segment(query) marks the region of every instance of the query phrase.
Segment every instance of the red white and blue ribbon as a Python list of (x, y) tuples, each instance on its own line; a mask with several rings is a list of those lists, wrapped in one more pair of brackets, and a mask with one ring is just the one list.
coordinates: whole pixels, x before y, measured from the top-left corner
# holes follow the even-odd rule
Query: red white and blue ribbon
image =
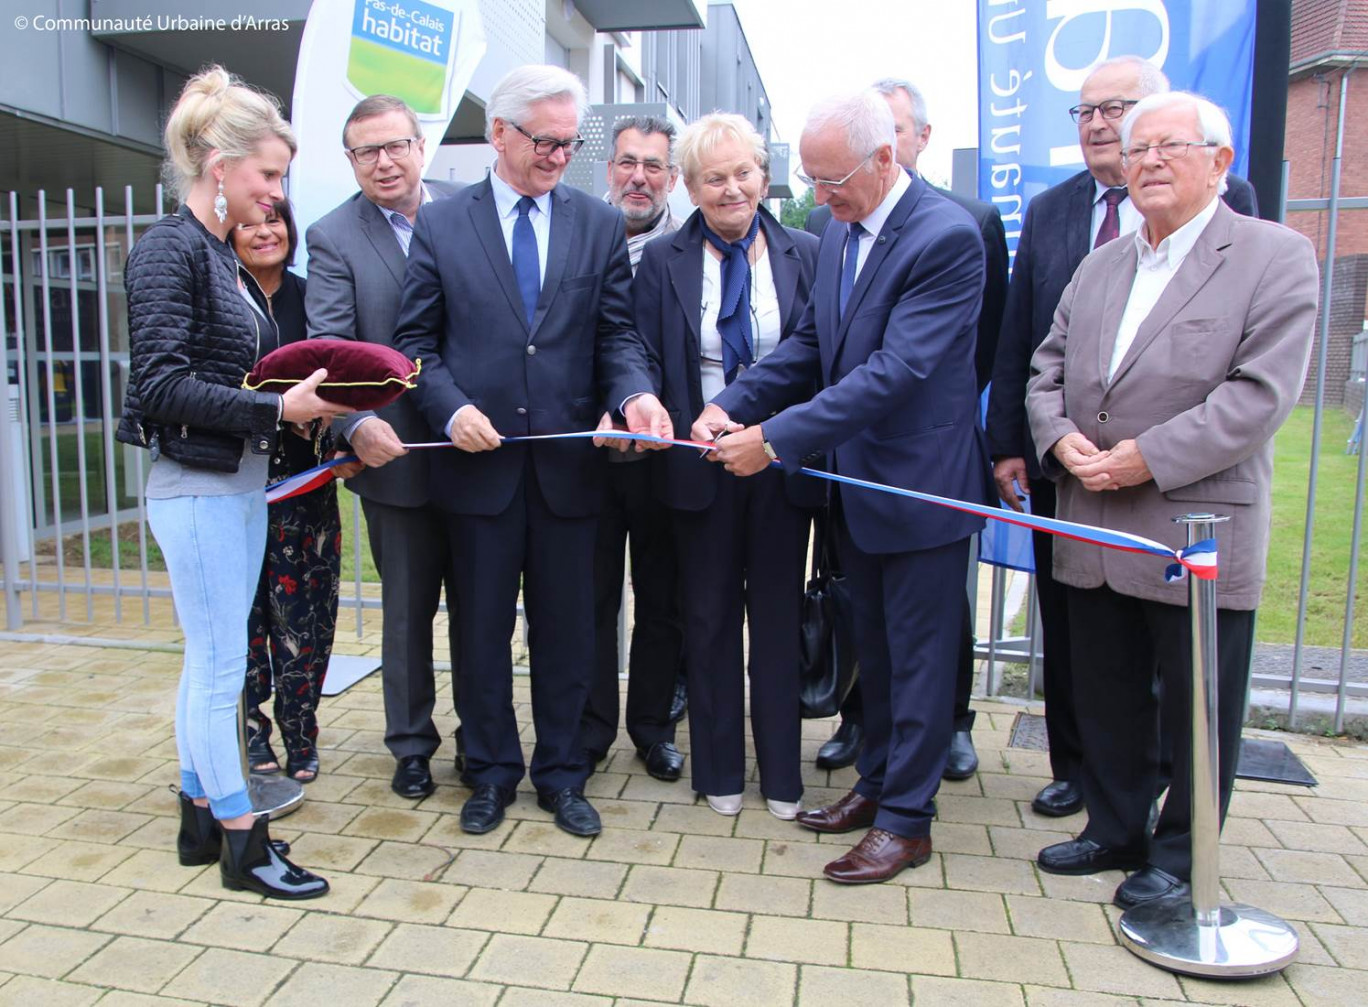
[[(1180, 581), (1187, 572), (1200, 579), (1215, 580), (1218, 574), (1216, 541), (1208, 538), (1178, 550), (1136, 534), (1019, 512), (1000, 507), (969, 502), (804, 467), (800, 471), (808, 476), (872, 491), (888, 493), (1114, 550), (1152, 555), (1173, 561), (1166, 569), (1165, 577), (1168, 582)], [(707, 451), (715, 450), (715, 444), (614, 430), (503, 437), (503, 443), (599, 438), (627, 440)], [(356, 455), (346, 455), (266, 487), (267, 503), (273, 503), (309, 492), (335, 478), (332, 470), (339, 465), (356, 461)], [(454, 447), (449, 441), (405, 444), (409, 450)]]

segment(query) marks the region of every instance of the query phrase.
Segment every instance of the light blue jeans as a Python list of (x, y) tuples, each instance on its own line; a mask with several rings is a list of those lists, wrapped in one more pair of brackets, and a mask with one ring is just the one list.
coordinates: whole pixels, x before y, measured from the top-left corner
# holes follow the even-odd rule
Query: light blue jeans
[(220, 821), (252, 812), (242, 768), (238, 739), (238, 699), (244, 688), (248, 647), (248, 618), (262, 566), (267, 529), (267, 506), (262, 489), (249, 492), (219, 496), (185, 496), (147, 500), (148, 521), (165, 558), (177, 612), (185, 635), (185, 658), (179, 686), (176, 716), (176, 736), (183, 792), (190, 798), (208, 797), (212, 813)]

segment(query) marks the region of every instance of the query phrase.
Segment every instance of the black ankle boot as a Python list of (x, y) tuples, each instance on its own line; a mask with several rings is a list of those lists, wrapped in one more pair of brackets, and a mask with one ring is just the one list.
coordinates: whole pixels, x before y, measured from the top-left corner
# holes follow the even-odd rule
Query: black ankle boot
[(330, 888), (327, 881), (293, 864), (278, 852), (267, 833), (267, 820), (258, 816), (249, 829), (222, 829), (220, 872), (223, 886), (231, 890), (250, 890), (267, 897), (294, 900), (314, 898), (326, 894)]
[(209, 808), (198, 806), (182, 792), (179, 796), (181, 815), (181, 824), (177, 839), (177, 849), (179, 861), (182, 866), (202, 866), (220, 860), (221, 831)]
[[(197, 805), (182, 792), (178, 794), (181, 810), (181, 824), (177, 839), (178, 860), (182, 866), (201, 866), (213, 863), (220, 859), (221, 843), (221, 828), (209, 808)], [(290, 844), (284, 840), (269, 840), (270, 845), (282, 856), (290, 854)]]

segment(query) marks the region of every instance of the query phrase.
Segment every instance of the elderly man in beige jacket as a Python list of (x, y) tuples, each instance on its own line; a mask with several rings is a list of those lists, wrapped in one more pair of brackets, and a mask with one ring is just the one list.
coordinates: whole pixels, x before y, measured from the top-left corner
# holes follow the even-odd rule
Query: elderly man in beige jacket
[[(1307, 239), (1280, 225), (1236, 215), (1219, 200), (1233, 155), (1229, 123), (1222, 110), (1196, 95), (1175, 92), (1150, 96), (1133, 107), (1122, 123), (1121, 142), (1130, 198), (1145, 220), (1133, 239), (1110, 242), (1083, 260), (1060, 301), (1051, 333), (1033, 357), (1027, 408), (1044, 473), (1058, 483), (1058, 517), (1182, 545), (1174, 517), (1197, 510), (1230, 516), (1218, 529), (1218, 653), (1220, 788), (1222, 820), (1233, 786), (1253, 642), (1254, 618), (1264, 579), (1271, 511), (1272, 437), (1299, 398), (1309, 357), (1317, 304), (1317, 265)], [(1089, 821), (1079, 838), (1043, 848), (1037, 862), (1047, 873), (1088, 874), (1116, 868), (1136, 870), (1117, 889), (1114, 901), (1123, 908), (1184, 890), (1190, 878), (1190, 738), (1175, 738), (1173, 781), (1152, 837), (1146, 826), (1159, 768), (1157, 679), (1170, 723), (1181, 724), (1190, 700), (1190, 635), (1185, 584), (1167, 584), (1154, 558), (1117, 552), (1063, 539), (1055, 547), (1055, 577), (1067, 586), (1074, 665), (1093, 669), (1074, 683), (1084, 758), (1083, 790)]]

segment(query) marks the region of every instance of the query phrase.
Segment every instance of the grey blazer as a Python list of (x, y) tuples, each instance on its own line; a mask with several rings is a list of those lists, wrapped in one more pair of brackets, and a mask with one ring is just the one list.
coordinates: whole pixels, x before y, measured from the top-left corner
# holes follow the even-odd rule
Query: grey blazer
[[(306, 306), (309, 338), (345, 338), (392, 346), (407, 260), (390, 225), (374, 204), (358, 192), (312, 225), (307, 231), (308, 275)], [(393, 506), (416, 507), (429, 503), (428, 452), (416, 451), (376, 469), (366, 469), (348, 482), (348, 487), (366, 499)], [(407, 394), (375, 413), (390, 423), (404, 442), (433, 441), (432, 432)], [(456, 190), (453, 185), (425, 181), (436, 200)], [(338, 425), (349, 426), (352, 418), (346, 418)]]
[[(1061, 298), (1050, 333), (1033, 356), (1026, 404), (1044, 475), (1059, 482), (1058, 518), (1132, 532), (1176, 547), (1186, 543), (1185, 533), (1171, 518), (1193, 511), (1210, 511), (1233, 518), (1218, 527), (1218, 605), (1226, 609), (1256, 609), (1264, 580), (1271, 515), (1272, 438), (1298, 400), (1309, 362), (1318, 297), (1317, 263), (1309, 240), (1286, 227), (1236, 214), (1222, 203), (1145, 321), (1108, 385), (1105, 375), (1137, 266), (1137, 248), (1129, 238), (1112, 242), (1084, 258)], [(1079, 589), (1106, 586), (1126, 596), (1186, 605), (1187, 585), (1164, 583), (1164, 561), (1058, 538), (1054, 554), (1054, 577)], [(1068, 474), (1049, 451), (1061, 437), (1076, 430), (1103, 450), (1134, 437), (1154, 479), (1119, 491), (1090, 492)]]

